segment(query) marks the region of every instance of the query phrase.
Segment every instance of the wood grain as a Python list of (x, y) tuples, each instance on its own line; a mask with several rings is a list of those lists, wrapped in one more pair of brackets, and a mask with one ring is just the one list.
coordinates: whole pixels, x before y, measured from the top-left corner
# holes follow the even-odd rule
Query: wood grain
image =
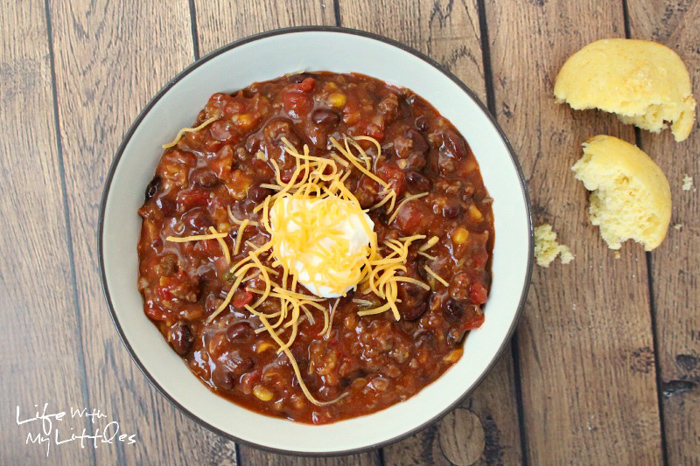
[(109, 317), (99, 281), (96, 234), (99, 203), (105, 175), (123, 135), (140, 110), (155, 92), (193, 59), (189, 7), (187, 1), (173, 2), (166, 8), (158, 1), (121, 2), (103, 1), (85, 3), (66, 1), (52, 1), (50, 7), (55, 55), (59, 114), (69, 207), (78, 286), (78, 305), (82, 317), (81, 334), (86, 356), (90, 404), (119, 422), (122, 430), (137, 433), (137, 444), (102, 447), (95, 450), (98, 464), (164, 464), (235, 463), (235, 445), (209, 432), (183, 416), (151, 387), (129, 358)]
[(646, 262), (643, 250), (637, 245), (625, 244), (620, 261), (615, 259), (589, 221), (584, 186), (574, 180), (569, 167), (581, 156), (581, 143), (597, 134), (610, 134), (634, 141), (633, 129), (621, 126), (612, 116), (594, 112), (575, 112), (564, 105), (556, 104), (552, 94), (554, 78), (566, 58), (584, 45), (602, 37), (624, 37), (623, 4), (616, 2), (519, 1), (507, 2), (487, 0), (486, 10), (497, 117), (516, 149), (528, 180), (537, 224), (549, 222), (577, 257), (567, 266), (557, 263), (546, 269), (537, 266), (523, 319), (518, 329), (527, 455), (529, 464), (659, 464), (662, 460)]
[[(511, 352), (509, 346), (499, 363), (483, 383), (459, 409), (439, 423), (408, 439), (384, 449), (385, 464), (472, 464), (476, 462), (491, 464), (513, 464), (521, 461), (520, 439)], [(397, 40), (425, 53), (443, 65), (472, 89), (486, 103), (486, 84), (484, 76), (478, 8), (476, 2), (426, 1), (408, 1), (385, 3), (362, 0), (339, 0), (341, 25), (375, 32)]]
[[(700, 196), (698, 192), (700, 185), (700, 137), (697, 123), (694, 133), (684, 142), (676, 143), (668, 130), (661, 134), (641, 133), (641, 147), (660, 165), (671, 185), (673, 204), (672, 225), (683, 225), (679, 229), (671, 228), (664, 243), (651, 254), (651, 274), (656, 322), (656, 332), (663, 404), (662, 409), (669, 464), (695, 464), (700, 458), (700, 344), (700, 286)], [(653, 40), (669, 46), (682, 57), (690, 73), (696, 100), (700, 95), (700, 32), (700, 1), (663, 2), (646, 0), (633, 0), (628, 2), (629, 19), (631, 38)], [(687, 174), (694, 178), (695, 188), (687, 192), (682, 189), (682, 180)]]
[[(43, 431), (39, 421), (18, 426), (16, 408), (20, 409), (20, 421), (34, 417), (35, 405), (49, 404), (50, 413), (82, 407), (87, 403), (84, 367), (81, 351), (73, 344), (79, 337), (71, 275), (71, 259), (61, 182), (61, 171), (56, 137), (46, 16), (43, 1), (4, 3), (0, 9), (3, 25), (0, 34), (0, 101), (2, 108), (0, 131), (0, 171), (3, 175), (0, 201), (3, 223), (0, 245), (3, 255), (0, 265), (0, 326), (2, 330), (4, 355), (0, 358), (0, 391), (3, 403), (0, 425), (0, 464), (36, 464), (46, 460), (46, 446), (25, 444), (28, 433), (35, 435)], [(74, 444), (49, 449), (51, 460), (63, 464), (91, 464), (94, 460), (93, 453)], [(81, 430), (90, 426), (83, 420), (62, 422), (61, 435), (70, 434), (70, 426)]]

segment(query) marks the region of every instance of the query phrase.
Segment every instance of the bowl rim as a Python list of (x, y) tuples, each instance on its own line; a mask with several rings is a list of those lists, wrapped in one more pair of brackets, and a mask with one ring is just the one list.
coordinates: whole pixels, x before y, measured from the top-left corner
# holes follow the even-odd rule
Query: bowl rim
[[(250, 35), (223, 46), (194, 61), (163, 86), (154, 97), (150, 99), (130, 126), (116, 152), (107, 175), (100, 203), (97, 234), (98, 246), (98, 256), (102, 289), (111, 316), (121, 340), (132, 359), (149, 382), (171, 403), (184, 415), (206, 429), (234, 442), (272, 453), (296, 456), (319, 457), (331, 457), (368, 452), (403, 440), (423, 430), (441, 419), (451, 412), (480, 385), (503, 355), (504, 350), (510, 342), (522, 315), (531, 283), (534, 264), (534, 230), (531, 203), (526, 180), (514, 150), (510, 142), (496, 119), (479, 97), (471, 89), (452, 73), (430, 57), (398, 41), (370, 32), (339, 26), (297, 26), (274, 29)], [(517, 310), (505, 337), (488, 366), (471, 386), (449, 406), (421, 425), (386, 440), (362, 447), (328, 452), (308, 452), (280, 449), (243, 440), (210, 424), (184, 407), (158, 383), (145, 367), (124, 334), (112, 301), (107, 282), (104, 260), (104, 225), (106, 206), (115, 172), (124, 152), (134, 133), (145, 117), (162, 97), (181, 80), (206, 62), (241, 45), (275, 36), (301, 32), (326, 32), (359, 36), (382, 42), (409, 53), (430, 65), (450, 79), (475, 102), (497, 131), (505, 145), (517, 174), (524, 201), (528, 226), (528, 259), (525, 277)]]

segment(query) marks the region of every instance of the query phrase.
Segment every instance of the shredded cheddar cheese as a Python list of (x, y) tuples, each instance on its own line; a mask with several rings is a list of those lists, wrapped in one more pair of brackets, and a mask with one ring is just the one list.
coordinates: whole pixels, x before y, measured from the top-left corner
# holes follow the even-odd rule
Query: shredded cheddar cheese
[(422, 193), (406, 196), (396, 208), (393, 214), (389, 219), (388, 224), (390, 224), (394, 222), (403, 206), (404, 206), (409, 202), (413, 200), (428, 196), (428, 192)]
[(167, 149), (172, 147), (176, 145), (184, 135), (185, 133), (190, 132), (196, 132), (204, 128), (215, 121), (219, 120), (221, 116), (214, 116), (204, 121), (201, 125), (193, 128), (184, 128), (180, 130), (177, 134), (175, 138), (172, 142), (162, 145), (162, 149)]
[(448, 287), (449, 283), (441, 277), (428, 266), (427, 265), (423, 267), (428, 273), (445, 286)]
[[(229, 249), (225, 241), (224, 241), (223, 237), (217, 236), (216, 238), (221, 247), (226, 260), (227, 264), (230, 264), (231, 260), (231, 255), (230, 257)], [(210, 230), (212, 234), (218, 234), (218, 231), (213, 227), (209, 227), (209, 231)]]
[[(405, 203), (429, 195), (425, 193), (406, 196), (396, 207), (397, 196), (391, 185), (374, 174), (382, 150), (379, 142), (365, 135), (352, 138), (345, 136), (342, 143), (330, 137), (332, 149), (326, 157), (313, 156), (305, 144), (300, 152), (286, 139), (282, 137), (283, 150), (294, 159), (293, 173), (284, 183), (279, 165), (270, 157), (269, 162), (274, 169), (274, 182), (262, 185), (273, 193), (253, 209), (259, 221), (238, 220), (228, 207), (228, 217), (238, 228), (234, 243), (233, 257), (240, 253), (246, 228), (253, 225), (268, 234), (270, 239), (261, 247), (246, 240), (246, 256), (233, 264), (228, 271), (233, 281), (223, 301), (207, 319), (210, 323), (229, 307), (238, 289), (253, 294), (257, 299), (241, 306), (260, 320), (262, 326), (255, 330), (256, 334), (267, 333), (278, 346), (277, 353), (284, 353), (288, 357), (303, 393), (311, 403), (321, 406), (336, 402), (348, 393), (329, 401), (317, 400), (308, 390), (291, 349), (302, 324), (315, 324), (319, 312), (323, 317), (323, 328), (319, 334), (329, 338), (340, 298), (336, 298), (332, 305), (328, 299), (301, 292), (299, 285), (328, 288), (339, 296), (344, 296), (348, 289), (361, 285), (363, 293), (373, 293), (383, 301), (375, 307), (358, 311), (359, 317), (391, 311), (396, 320), (400, 320), (398, 291), (400, 283), (409, 283), (430, 290), (429, 284), (406, 275), (410, 247), (427, 237), (419, 235), (389, 240), (379, 245), (371, 221), (353, 193), (344, 185), (353, 168), (380, 185), (382, 198), (372, 209), (385, 207), (387, 214), (394, 212), (388, 223), (392, 223)], [(230, 232), (217, 232), (212, 226), (210, 235), (198, 235), (180, 238), (168, 237), (168, 241), (181, 242), (217, 239), (228, 262), (232, 257), (224, 239)], [(368, 240), (358, 248), (351, 247), (354, 240), (340, 227), (341, 219), (357, 219), (356, 231), (361, 231)], [(368, 141), (375, 145), (378, 154), (373, 158), (364, 151), (358, 141)], [(438, 237), (432, 237), (418, 249), (418, 254), (431, 258), (425, 251), (437, 243)], [(358, 298), (352, 301), (366, 308), (377, 302)], [(259, 307), (267, 300), (276, 300), (279, 305)], [(445, 284), (443, 279), (426, 267), (435, 279)], [(299, 263), (304, 265), (302, 274)]]

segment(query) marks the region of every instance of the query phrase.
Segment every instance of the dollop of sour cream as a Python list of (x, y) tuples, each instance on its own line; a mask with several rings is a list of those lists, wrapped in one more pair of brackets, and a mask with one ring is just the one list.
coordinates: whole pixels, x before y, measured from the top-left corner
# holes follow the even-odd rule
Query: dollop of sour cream
[[(324, 298), (332, 298), (344, 296), (348, 291), (356, 287), (357, 283), (344, 286), (339, 285), (337, 277), (341, 277), (345, 281), (361, 268), (363, 263), (362, 259), (368, 256), (370, 239), (367, 230), (363, 225), (363, 220), (371, 231), (375, 225), (365, 212), (343, 208), (343, 204), (351, 201), (337, 198), (307, 199), (292, 199), (284, 197), (277, 200), (270, 210), (270, 221), (271, 233), (274, 237), (282, 220), (286, 224), (287, 237), (296, 232), (305, 237), (312, 237), (314, 241), (290, 241), (282, 240), (275, 249), (276, 258), (282, 262), (286, 263), (299, 282), (315, 295)], [(309, 269), (317, 267), (324, 262), (326, 251), (339, 248), (344, 257), (354, 259), (346, 262), (341, 270), (331, 264), (322, 272), (316, 272), (312, 281)]]

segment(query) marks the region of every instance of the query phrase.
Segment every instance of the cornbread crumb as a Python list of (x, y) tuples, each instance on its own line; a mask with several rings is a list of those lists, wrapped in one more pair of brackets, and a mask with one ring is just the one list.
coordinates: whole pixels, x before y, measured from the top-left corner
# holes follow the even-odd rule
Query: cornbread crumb
[(614, 253), (614, 255), (615, 259), (619, 260), (621, 258), (621, 254), (619, 250), (615, 250)]
[(682, 189), (685, 191), (690, 191), (693, 187), (693, 179), (690, 175), (685, 175), (683, 179)]
[(678, 231), (681, 231), (683, 227), (683, 224), (677, 223), (679, 224), (676, 224), (672, 227)]
[(557, 241), (557, 235), (552, 229), (551, 224), (544, 224), (535, 228), (535, 257), (538, 265), (547, 268), (559, 255), (562, 264), (568, 264), (575, 258), (571, 252), (569, 247), (565, 245), (560, 245)]
[(643, 244), (646, 250), (650, 251), (659, 246), (665, 237), (670, 222), (671, 212), (671, 195), (669, 183), (662, 171), (651, 159), (648, 155), (632, 144), (611, 136), (600, 135), (590, 139), (583, 144), (583, 156), (572, 168), (576, 178), (584, 183), (586, 189), (590, 191), (590, 218), (593, 225), (600, 227), (600, 233), (610, 249), (620, 249), (622, 242), (631, 239)]

